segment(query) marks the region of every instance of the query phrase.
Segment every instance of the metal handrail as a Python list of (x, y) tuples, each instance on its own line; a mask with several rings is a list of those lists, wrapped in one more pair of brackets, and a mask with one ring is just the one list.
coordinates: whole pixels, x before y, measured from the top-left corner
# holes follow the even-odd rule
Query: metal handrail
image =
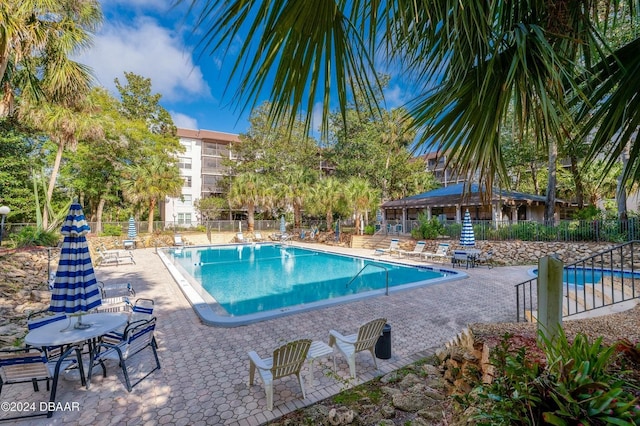
[(361, 269), (346, 285), (347, 288), (365, 269), (369, 266), (377, 267), (382, 269), (385, 271), (386, 277), (386, 290), (385, 295), (389, 296), (389, 273), (388, 268), (384, 267), (384, 266), (372, 263), (368, 263), (363, 267)]

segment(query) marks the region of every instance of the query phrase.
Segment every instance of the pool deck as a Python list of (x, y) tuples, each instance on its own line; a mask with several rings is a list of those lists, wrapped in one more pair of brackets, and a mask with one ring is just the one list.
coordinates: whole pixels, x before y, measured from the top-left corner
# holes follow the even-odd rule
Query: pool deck
[[(402, 367), (432, 353), (458, 334), (470, 322), (509, 322), (515, 320), (515, 296), (514, 285), (529, 278), (527, 272), (532, 266), (464, 269), (470, 278), (390, 294), (233, 328), (210, 327), (202, 323), (153, 249), (134, 250), (135, 263), (95, 268), (98, 280), (114, 282), (131, 282), (138, 296), (155, 299), (154, 313), (158, 320), (156, 331), (162, 368), (149, 376), (128, 393), (125, 387), (122, 373), (117, 364), (109, 365), (107, 378), (103, 378), (99, 368), (89, 391), (72, 381), (60, 380), (56, 402), (77, 404), (80, 409), (56, 411), (51, 419), (42, 418), (23, 421), (18, 424), (113, 425), (171, 424), (182, 425), (258, 425), (336, 394), (352, 384), (357, 384)], [(274, 411), (267, 411), (265, 393), (259, 377), (252, 387), (248, 387), (248, 351), (255, 350), (261, 357), (267, 357), (279, 345), (302, 337), (328, 342), (328, 330), (334, 329), (346, 334), (355, 332), (360, 324), (377, 317), (385, 317), (392, 328), (392, 358), (378, 361), (378, 371), (367, 353), (357, 354), (357, 381), (350, 380), (346, 360), (337, 354), (339, 380), (332, 376), (333, 364), (330, 356), (315, 360), (313, 385), (309, 384), (307, 364), (303, 371), (307, 398), (303, 399), (295, 376), (274, 381)], [(48, 396), (46, 391), (35, 394), (29, 384), (8, 386), (2, 392), (1, 401), (39, 401)], [(372, 250), (319, 246), (323, 249), (374, 258)], [(416, 262), (393, 256), (392, 260), (410, 263)], [(146, 365), (147, 355), (141, 357)]]

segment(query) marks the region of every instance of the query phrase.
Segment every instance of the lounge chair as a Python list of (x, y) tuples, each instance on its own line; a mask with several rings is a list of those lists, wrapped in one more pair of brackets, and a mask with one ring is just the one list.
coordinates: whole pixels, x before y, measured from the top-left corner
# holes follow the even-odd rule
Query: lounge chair
[(435, 252), (426, 252), (422, 253), (422, 257), (426, 260), (438, 261), (439, 260), (444, 262), (444, 259), (446, 259), (449, 248), (449, 243), (440, 243), (437, 248)]
[(184, 242), (181, 235), (179, 234), (175, 234), (174, 237), (174, 246), (179, 247), (184, 247)]
[(306, 358), (312, 342), (310, 339), (300, 339), (286, 344), (274, 350), (272, 357), (261, 359), (255, 351), (250, 351), (248, 354), (250, 360), (249, 385), (253, 385), (255, 372), (257, 370), (264, 384), (267, 401), (267, 407), (269, 411), (273, 410), (273, 380), (295, 374), (298, 378), (303, 397), (306, 398), (303, 380), (301, 376), (301, 370)]
[(260, 232), (255, 232), (254, 235), (254, 241), (259, 242), (265, 241), (264, 240), (264, 238), (262, 236)]
[(398, 250), (398, 251), (400, 255), (421, 257), (423, 250), (426, 245), (426, 241), (418, 241), (415, 246), (413, 250)]
[(392, 239), (390, 243), (390, 245), (388, 249), (383, 249), (377, 248), (375, 249), (373, 254), (376, 255), (391, 254), (394, 252), (399, 252), (399, 239)]
[[(102, 343), (98, 345), (94, 361), (89, 367), (87, 383), (87, 388), (89, 387), (93, 369), (96, 364), (100, 364), (103, 370), (103, 376), (106, 377), (106, 369), (103, 363), (108, 360), (117, 361), (122, 369), (126, 384), (127, 390), (131, 392), (132, 388), (155, 371), (161, 368), (156, 348), (156, 343), (154, 335), (156, 320), (157, 319), (153, 318), (147, 321), (139, 321), (129, 324), (125, 330), (125, 340), (117, 344)], [(150, 348), (154, 355), (156, 366), (145, 375), (132, 384), (128, 372), (130, 358), (147, 348)], [(148, 365), (145, 361), (143, 364)]]
[[(356, 379), (356, 353), (363, 351), (368, 350), (372, 356), (377, 370), (377, 364), (374, 349), (376, 343), (382, 332), (387, 320), (384, 318), (380, 318), (371, 321), (359, 327), (357, 334), (345, 336), (334, 330), (329, 330), (329, 346), (334, 346), (344, 355), (348, 362), (351, 377)], [(334, 370), (336, 370), (335, 355), (334, 356)]]
[(242, 232), (238, 232), (235, 237), (236, 242), (240, 243), (244, 243), (248, 241), (244, 238), (244, 236)]
[(99, 248), (97, 250), (98, 255), (97, 264), (102, 265), (113, 264), (118, 265), (122, 263), (136, 263), (131, 252), (126, 250), (112, 250), (106, 251)]

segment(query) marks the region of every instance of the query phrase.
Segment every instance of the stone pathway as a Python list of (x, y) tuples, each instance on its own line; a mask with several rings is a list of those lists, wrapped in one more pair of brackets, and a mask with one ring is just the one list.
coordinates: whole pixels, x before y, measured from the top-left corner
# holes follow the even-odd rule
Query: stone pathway
[[(153, 373), (128, 394), (118, 365), (109, 365), (107, 377), (95, 376), (88, 391), (77, 382), (61, 380), (57, 400), (62, 408), (49, 419), (43, 418), (24, 421), (19, 424), (111, 425), (166, 424), (189, 425), (257, 425), (336, 394), (347, 387), (399, 368), (429, 354), (455, 336), (470, 322), (507, 322), (515, 320), (515, 284), (528, 279), (526, 267), (477, 268), (467, 270), (470, 277), (463, 280), (415, 289), (234, 328), (216, 328), (202, 324), (152, 248), (134, 251), (136, 265), (105, 266), (95, 269), (98, 280), (132, 283), (139, 297), (154, 298), (158, 323), (156, 332), (162, 369)], [(378, 361), (379, 370), (375, 369), (371, 357), (364, 353), (357, 357), (357, 381), (350, 381), (345, 359), (337, 355), (338, 375), (333, 374), (333, 364), (330, 357), (315, 360), (313, 386), (309, 382), (307, 365), (304, 370), (307, 398), (303, 400), (295, 376), (274, 382), (274, 411), (267, 411), (265, 393), (259, 378), (253, 387), (248, 387), (248, 351), (253, 350), (265, 358), (280, 344), (299, 338), (328, 341), (328, 329), (334, 329), (344, 333), (353, 333), (360, 324), (376, 317), (386, 317), (392, 328), (392, 359)], [(46, 400), (48, 392), (35, 393), (29, 384), (8, 386), (3, 389), (0, 401), (23, 402)], [(334, 249), (369, 256), (372, 250)], [(143, 366), (149, 366), (144, 355)]]

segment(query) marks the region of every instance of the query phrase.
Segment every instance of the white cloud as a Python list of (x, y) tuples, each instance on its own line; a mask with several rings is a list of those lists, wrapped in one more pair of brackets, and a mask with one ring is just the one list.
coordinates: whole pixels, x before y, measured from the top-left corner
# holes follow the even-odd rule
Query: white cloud
[(384, 91), (384, 97), (388, 108), (396, 108), (405, 104), (406, 100), (405, 98), (406, 94), (403, 88), (396, 84), (391, 87), (386, 88)]
[(198, 124), (196, 119), (185, 114), (173, 111), (170, 111), (170, 114), (176, 127), (188, 129), (192, 129), (196, 130), (199, 129)]
[[(100, 33), (94, 39), (94, 46), (77, 59), (92, 68), (98, 83), (115, 93), (114, 78), (119, 78), (123, 83), (125, 70), (151, 79), (154, 92), (162, 94), (164, 101), (177, 101), (210, 96), (210, 88), (204, 79), (200, 67), (194, 65), (191, 51), (176, 34), (169, 29), (162, 27), (152, 18), (139, 17), (130, 26), (119, 22), (108, 22)], [(139, 4), (145, 0), (138, 0)]]

